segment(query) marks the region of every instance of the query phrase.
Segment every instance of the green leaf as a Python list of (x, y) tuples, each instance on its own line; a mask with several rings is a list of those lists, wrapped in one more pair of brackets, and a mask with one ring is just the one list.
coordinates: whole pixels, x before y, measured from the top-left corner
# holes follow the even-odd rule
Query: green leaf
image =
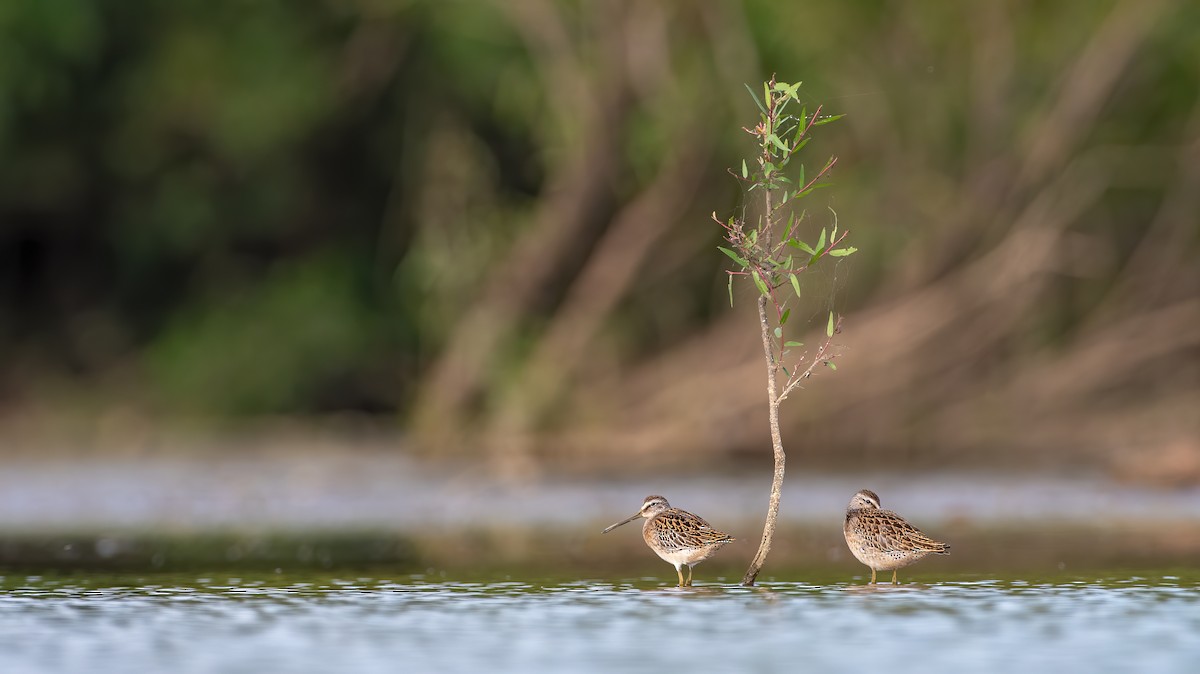
[(748, 178), (748, 167), (744, 158), (742, 161), (742, 175), (743, 179)]
[(832, 369), (836, 371), (837, 368), (835, 363), (831, 361), (827, 361), (826, 360), (825, 365)]
[(728, 277), (728, 292), (730, 305), (731, 309), (734, 305), (733, 290), (732, 282), (733, 284), (733, 276), (731, 273)]
[(841, 114), (837, 115), (831, 116), (815, 121), (812, 126), (819, 126), (830, 123), (839, 119), (845, 116), (845, 114)]
[(836, 249), (829, 251), (829, 255), (837, 257), (841, 257), (846, 256), (852, 254), (858, 250), (856, 247), (849, 247), (845, 248)]
[(787, 241), (787, 237), (792, 235), (792, 225), (796, 224), (796, 211), (787, 212), (787, 224), (784, 225), (784, 241)]
[(786, 375), (790, 378), (791, 377), (791, 373), (789, 371), (786, 366), (781, 364), (781, 367), (785, 374)]
[(798, 248), (811, 256), (817, 253), (806, 243), (797, 239), (792, 239), (787, 241), (787, 244), (793, 247)]
[(789, 275), (791, 284), (796, 294), (797, 298), (801, 298), (801, 290), (800, 286), (799, 281), (796, 274), (793, 273)]
[(767, 111), (763, 104), (757, 97), (752, 89), (747, 84), (744, 85), (759, 109), (763, 115), (767, 115)]
[(818, 241), (815, 247), (816, 251), (823, 251), (826, 246), (826, 232), (825, 228), (822, 228)]
[(718, 246), (718, 249), (729, 257), (743, 267), (749, 266), (746, 260), (738, 255), (733, 251), (727, 248)]
[(806, 185), (805, 176), (805, 169), (802, 163), (800, 170), (797, 184), (802, 185)]
[(780, 318), (780, 326), (785, 325), (787, 321), (790, 316), (790, 309), (786, 309), (783, 313)]
[(775, 134), (770, 134), (768, 137), (768, 141), (772, 142), (775, 146), (779, 148), (782, 152), (786, 153), (790, 152), (789, 147), (782, 142)]
[(786, 341), (784, 347), (798, 347), (803, 346), (803, 343), (798, 341)]
[(832, 337), (834, 332), (834, 315), (832, 311), (829, 313), (829, 317), (826, 330), (827, 337)]
[(781, 327), (775, 327), (773, 331), (774, 334), (777, 339), (781, 338), (782, 332), (782, 331)]
[(758, 289), (763, 296), (769, 296), (769, 290), (757, 270), (752, 270), (752, 277), (755, 284)]
[(817, 183), (806, 189), (800, 192), (799, 192), (797, 196), (805, 196), (817, 189), (829, 187), (829, 183)]
[[(809, 142), (810, 138), (807, 137), (795, 144), (791, 151), (792, 155), (798, 152)], [(803, 183), (803, 179), (799, 182)]]

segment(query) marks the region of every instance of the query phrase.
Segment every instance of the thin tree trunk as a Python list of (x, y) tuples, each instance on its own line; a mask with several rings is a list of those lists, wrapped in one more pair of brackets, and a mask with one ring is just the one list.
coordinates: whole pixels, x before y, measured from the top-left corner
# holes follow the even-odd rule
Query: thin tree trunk
[(776, 380), (777, 368), (770, 337), (771, 330), (767, 312), (767, 297), (763, 295), (758, 298), (758, 309), (764, 354), (767, 364), (769, 418), (774, 458), (774, 472), (767, 515), (759, 548), (743, 578), (742, 585), (753, 586), (770, 550), (778, 516), (786, 462), (779, 422), (779, 404)]

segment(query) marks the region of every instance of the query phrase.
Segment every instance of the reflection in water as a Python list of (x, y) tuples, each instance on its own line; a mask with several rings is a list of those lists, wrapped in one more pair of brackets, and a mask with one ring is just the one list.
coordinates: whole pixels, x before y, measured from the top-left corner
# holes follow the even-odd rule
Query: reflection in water
[(502, 582), (448, 582), (416, 575), (393, 579), (361, 577), (216, 576), (72, 577), (9, 576), (0, 578), (0, 671), (98, 672), (107, 671), (553, 671), (780, 671), (797, 667), (826, 671), (1000, 671), (1060, 665), (1074, 671), (1190, 672), (1200, 660), (1200, 575), (1162, 572), (1129, 577), (1022, 580), (960, 579), (928, 585), (817, 585), (777, 582), (750, 588), (703, 583), (693, 588), (668, 588), (644, 579), (618, 582), (510, 580)]

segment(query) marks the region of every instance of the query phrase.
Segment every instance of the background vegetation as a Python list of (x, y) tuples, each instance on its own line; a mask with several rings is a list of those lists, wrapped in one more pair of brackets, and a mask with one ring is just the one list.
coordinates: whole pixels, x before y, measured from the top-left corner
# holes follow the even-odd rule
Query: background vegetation
[(413, 446), (435, 456), (488, 456), (501, 469), (525, 474), (549, 463), (584, 470), (635, 468), (687, 458), (696, 467), (768, 460), (759, 347), (748, 300), (729, 310), (719, 229), (708, 216), (737, 213), (746, 195), (726, 172), (753, 144), (739, 129), (757, 115), (744, 87), (776, 73), (840, 120), (809, 144), (813, 163), (838, 154), (832, 189), (813, 193), (805, 226), (819, 232), (831, 206), (859, 249), (818, 280), (804, 317), (820, 332), (832, 304), (845, 315), (838, 372), (812, 382), (783, 413), (800, 465), (1104, 467), (1135, 474), (1200, 470), (1200, 6), (1187, 0), (1056, 3), (735, 2), (325, 0), (311, 2), (18, 0), (0, 5), (0, 416), (8, 434), (55, 426), (66, 409), (102, 424), (116, 414), (131, 425), (349, 415), (404, 432)]

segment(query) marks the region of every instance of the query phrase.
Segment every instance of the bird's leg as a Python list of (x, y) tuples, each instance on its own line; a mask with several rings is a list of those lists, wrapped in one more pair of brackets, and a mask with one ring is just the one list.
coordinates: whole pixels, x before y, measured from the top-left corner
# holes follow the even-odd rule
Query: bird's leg
[(685, 586), (684, 578), (682, 574), (681, 567), (683, 565), (676, 565), (677, 574), (679, 579), (679, 587)]
[(686, 583), (686, 586), (693, 586), (693, 580), (692, 576), (693, 572), (693, 567), (689, 564), (689, 572)]
[(892, 584), (898, 584), (897, 575), (898, 570), (894, 570), (893, 573)]
[(876, 582), (876, 571), (873, 567), (872, 570), (872, 575), (871, 579), (870, 584), (875, 584)]

